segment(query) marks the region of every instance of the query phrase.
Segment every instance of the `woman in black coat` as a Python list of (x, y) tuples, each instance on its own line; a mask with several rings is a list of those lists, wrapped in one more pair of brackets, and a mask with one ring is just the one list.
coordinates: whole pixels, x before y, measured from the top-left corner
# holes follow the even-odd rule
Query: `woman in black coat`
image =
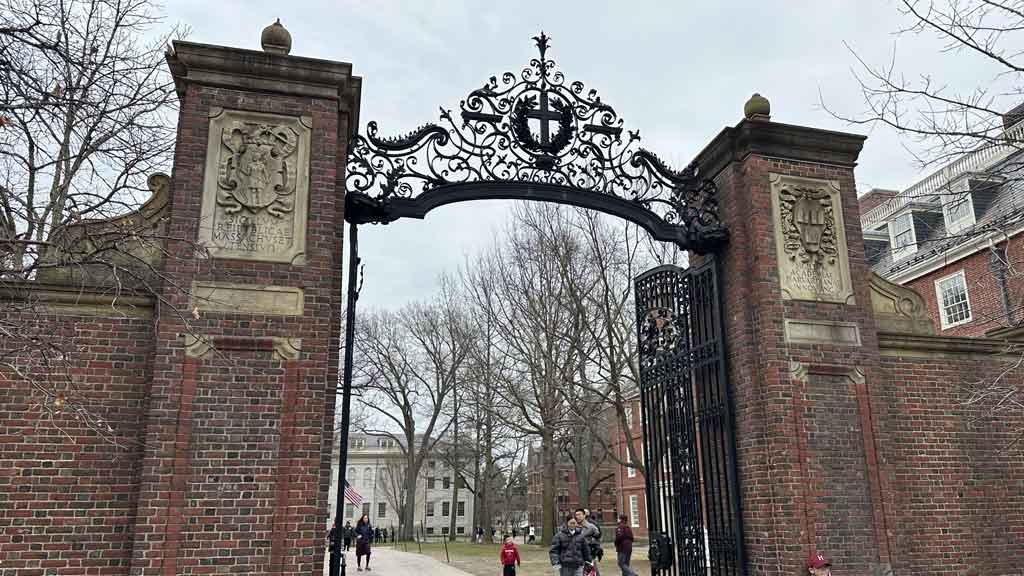
[(362, 557), (366, 556), (366, 570), (371, 571), (370, 565), (371, 541), (373, 534), (368, 515), (364, 514), (358, 521), (354, 530), (356, 542), (357, 571), (362, 571)]

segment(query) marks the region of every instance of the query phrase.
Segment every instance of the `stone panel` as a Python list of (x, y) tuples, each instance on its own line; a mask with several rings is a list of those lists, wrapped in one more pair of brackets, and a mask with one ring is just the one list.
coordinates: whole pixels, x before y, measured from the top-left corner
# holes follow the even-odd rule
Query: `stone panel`
[(861, 346), (860, 332), (857, 324), (852, 322), (827, 321), (819, 320), (802, 320), (787, 319), (784, 321), (786, 342), (800, 344), (828, 344), (852, 346)]
[(780, 280), (783, 298), (794, 300), (808, 300), (853, 304), (854, 298), (850, 277), (848, 253), (839, 181), (825, 180), (772, 173), (769, 177), (771, 184), (771, 198)]
[(211, 113), (205, 168), (199, 242), (208, 249), (212, 257), (290, 263), (301, 266), (304, 262), (309, 190), (310, 118), (214, 108)]
[(304, 307), (304, 293), (302, 289), (293, 287), (266, 285), (251, 285), (211, 281), (193, 281), (192, 286), (192, 308), (201, 311), (228, 313), (243, 313), (277, 315), (302, 316)]

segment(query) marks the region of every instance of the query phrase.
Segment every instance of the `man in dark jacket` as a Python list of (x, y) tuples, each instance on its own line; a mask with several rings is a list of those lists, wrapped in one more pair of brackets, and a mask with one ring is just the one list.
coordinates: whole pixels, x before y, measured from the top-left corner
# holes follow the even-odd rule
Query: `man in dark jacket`
[(636, 572), (630, 566), (634, 535), (628, 523), (627, 515), (621, 514), (616, 528), (614, 541), (617, 554), (617, 560), (622, 576), (638, 576)]
[(582, 576), (584, 565), (592, 561), (589, 547), (580, 531), (575, 518), (569, 517), (564, 527), (554, 537), (549, 552), (549, 556), (552, 566), (556, 567), (560, 576)]

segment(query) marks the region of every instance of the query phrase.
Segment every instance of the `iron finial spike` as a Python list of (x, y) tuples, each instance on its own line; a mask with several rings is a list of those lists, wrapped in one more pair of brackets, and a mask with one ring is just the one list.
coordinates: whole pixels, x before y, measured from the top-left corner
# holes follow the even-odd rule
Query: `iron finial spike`
[(539, 36), (535, 36), (531, 39), (535, 40), (537, 46), (540, 52), (541, 60), (545, 60), (545, 54), (548, 47), (548, 41), (551, 39), (542, 30)]

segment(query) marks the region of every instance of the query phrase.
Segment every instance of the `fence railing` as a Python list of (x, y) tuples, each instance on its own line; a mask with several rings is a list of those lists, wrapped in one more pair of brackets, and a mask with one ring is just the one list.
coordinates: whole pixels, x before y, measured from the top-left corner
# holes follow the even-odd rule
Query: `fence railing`
[(985, 170), (1006, 158), (1024, 147), (1024, 121), (1020, 121), (1004, 131), (999, 139), (1005, 143), (987, 143), (975, 150), (964, 155), (909, 187), (887, 201), (862, 214), (861, 218), (862, 228), (866, 229), (880, 222), (887, 220), (890, 216), (903, 208), (909, 203), (916, 201), (924, 202), (941, 193), (942, 189), (955, 179), (966, 173)]

